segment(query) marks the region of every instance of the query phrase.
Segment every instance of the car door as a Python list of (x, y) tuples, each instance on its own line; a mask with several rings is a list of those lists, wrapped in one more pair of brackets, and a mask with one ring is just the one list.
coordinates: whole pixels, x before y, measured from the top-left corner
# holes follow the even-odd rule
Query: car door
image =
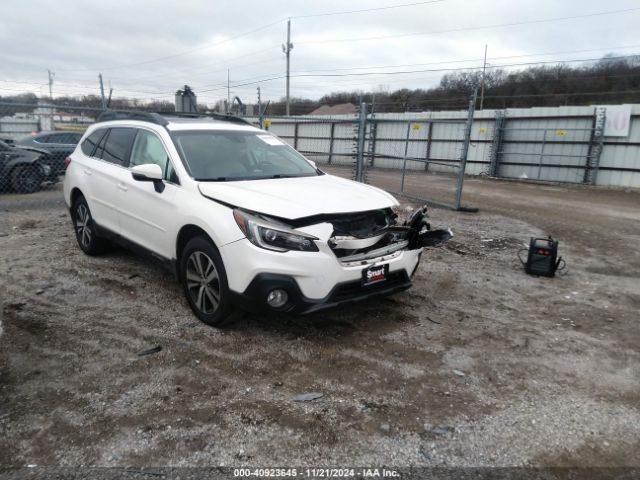
[(153, 131), (140, 128), (137, 132), (130, 154), (129, 168), (144, 164), (158, 164), (164, 173), (163, 188), (156, 188), (154, 182), (134, 180), (130, 172), (124, 181), (125, 191), (120, 198), (120, 223), (122, 236), (165, 258), (172, 258), (175, 253), (171, 251), (172, 237), (175, 233), (170, 227), (175, 217), (176, 209), (173, 202), (179, 185), (179, 181), (176, 175), (166, 147), (160, 137)]
[(91, 209), (94, 220), (99, 226), (107, 229), (116, 234), (120, 234), (120, 229), (118, 205), (120, 204), (120, 197), (126, 192), (125, 183), (130, 174), (127, 167), (129, 154), (137, 129), (125, 127), (115, 127), (109, 129), (100, 142), (92, 156), (83, 166), (83, 172), (88, 188)]

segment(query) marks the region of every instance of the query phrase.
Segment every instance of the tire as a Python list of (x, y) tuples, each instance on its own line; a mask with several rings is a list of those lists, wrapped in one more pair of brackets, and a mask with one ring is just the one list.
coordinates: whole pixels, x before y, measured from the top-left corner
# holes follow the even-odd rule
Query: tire
[(225, 268), (217, 248), (207, 237), (199, 236), (191, 239), (186, 245), (181, 255), (179, 270), (184, 292), (187, 299), (195, 315), (203, 322), (211, 326), (220, 327), (226, 324), (232, 320), (231, 315), (234, 310), (231, 303)]
[(33, 193), (39, 190), (44, 179), (43, 171), (39, 164), (31, 164), (27, 165), (21, 165), (14, 168), (11, 173), (11, 186), (14, 191), (20, 193)]
[(72, 219), (77, 242), (81, 250), (86, 254), (93, 256), (102, 253), (106, 248), (107, 244), (106, 240), (98, 236), (92, 216), (88, 205), (84, 197), (80, 196), (74, 203), (72, 211)]

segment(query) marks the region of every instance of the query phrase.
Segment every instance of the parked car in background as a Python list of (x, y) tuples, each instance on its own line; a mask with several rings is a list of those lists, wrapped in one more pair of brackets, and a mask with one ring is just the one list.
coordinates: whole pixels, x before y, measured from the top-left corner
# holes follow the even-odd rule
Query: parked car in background
[(21, 148), (32, 150), (45, 154), (43, 161), (51, 167), (51, 176), (56, 177), (65, 174), (64, 159), (74, 151), (78, 143), (82, 137), (82, 133), (78, 132), (50, 131), (45, 131), (39, 133), (27, 136), (16, 141), (14, 145)]
[(22, 193), (31, 193), (40, 189), (43, 182), (51, 178), (51, 167), (43, 161), (44, 154), (40, 152), (18, 148), (9, 145), (4, 142), (0, 141), (0, 193), (5, 193), (10, 191)]

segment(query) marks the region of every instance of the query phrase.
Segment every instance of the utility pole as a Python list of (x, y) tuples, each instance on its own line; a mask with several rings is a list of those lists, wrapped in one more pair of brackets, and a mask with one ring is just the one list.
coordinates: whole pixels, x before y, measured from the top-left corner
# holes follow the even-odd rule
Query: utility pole
[(262, 116), (261, 97), (261, 90), (259, 85), (257, 88), (258, 112), (259, 128), (262, 129)]
[(106, 107), (106, 103), (104, 89), (103, 79), (101, 73), (99, 75), (99, 80), (101, 97), (101, 101), (102, 109), (105, 109)]
[(227, 79), (227, 98), (226, 113), (228, 114), (230, 111), (230, 71), (228, 68), (227, 74), (228, 72)]
[(50, 98), (52, 101), (52, 91), (53, 79), (55, 75), (55, 73), (50, 70), (47, 70), (48, 74), (48, 78), (49, 92)]
[(487, 44), (485, 44), (484, 59), (482, 76), (481, 83), (481, 87), (480, 106), (480, 110), (484, 109), (483, 108), (484, 93), (485, 85), (486, 66), (487, 52)]
[(290, 52), (293, 48), (293, 44), (291, 42), (291, 19), (289, 18), (287, 22), (287, 41), (286, 45), (282, 44), (282, 49), (286, 56), (286, 115), (289, 116), (290, 114)]

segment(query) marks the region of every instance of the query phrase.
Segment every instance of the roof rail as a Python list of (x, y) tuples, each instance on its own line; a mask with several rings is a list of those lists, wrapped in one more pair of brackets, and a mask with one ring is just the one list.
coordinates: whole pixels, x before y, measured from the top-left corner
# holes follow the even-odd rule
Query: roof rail
[(228, 114), (209, 113), (208, 116), (210, 116), (215, 119), (237, 123), (241, 123), (253, 126), (253, 124), (249, 121), (243, 118), (236, 116)]
[(165, 127), (169, 122), (161, 115), (157, 113), (133, 111), (120, 111), (110, 110), (102, 113), (97, 118), (96, 122), (100, 122), (116, 120), (135, 120), (151, 122)]
[(223, 121), (253, 125), (251, 122), (240, 117), (229, 114), (212, 113), (189, 113), (172, 112), (163, 114), (161, 114), (165, 117), (193, 118), (208, 118)]
[(165, 117), (196, 118), (208, 118), (223, 121), (245, 124), (253, 126), (251, 122), (240, 117), (228, 114), (210, 113), (205, 114), (191, 113), (181, 113), (177, 112), (159, 113), (132, 111), (124, 111), (108, 110), (99, 115), (96, 122), (100, 122), (118, 120), (135, 120), (151, 122), (163, 126), (168, 126), (169, 120)]

